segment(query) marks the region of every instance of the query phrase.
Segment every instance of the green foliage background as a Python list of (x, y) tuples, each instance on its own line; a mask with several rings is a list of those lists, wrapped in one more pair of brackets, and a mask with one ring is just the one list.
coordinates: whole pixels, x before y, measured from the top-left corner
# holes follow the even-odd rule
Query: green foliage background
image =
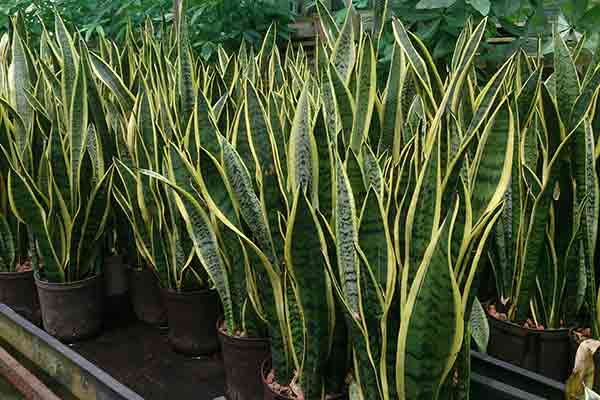
[[(42, 21), (52, 32), (54, 21), (54, 10), (59, 12), (67, 24), (78, 30), (89, 40), (96, 34), (104, 35), (118, 42), (124, 40), (129, 20), (134, 27), (139, 26), (149, 17), (157, 26), (163, 22), (169, 25), (173, 18), (173, 0), (4, 0), (0, 4), (0, 33), (8, 29), (10, 16), (21, 12), (29, 29), (34, 36), (42, 30)], [(228, 49), (237, 48), (242, 39), (257, 46), (261, 43), (264, 34), (273, 22), (277, 22), (279, 38), (285, 41), (289, 36), (288, 24), (293, 21), (295, 1), (287, 0), (187, 0), (186, 7), (190, 30), (192, 47), (205, 59), (210, 59), (216, 52), (217, 46), (221, 45)]]
[[(550, 38), (551, 22), (557, 23), (562, 34), (577, 41), (584, 32), (587, 38), (586, 47), (593, 52), (600, 44), (600, 0), (388, 0), (388, 19), (396, 15), (431, 48), (434, 59), (445, 62), (453, 49), (459, 34), (469, 19), (477, 22), (484, 17), (490, 18), (486, 36), (512, 36), (518, 38), (509, 46), (495, 47), (493, 53), (486, 56), (493, 61), (501, 60), (518, 46), (527, 47), (527, 39), (541, 35)], [(205, 61), (213, 58), (219, 45), (228, 50), (236, 49), (243, 39), (258, 48), (271, 23), (277, 23), (279, 40), (286, 41), (291, 33), (290, 25), (298, 15), (315, 13), (315, 0), (187, 0), (187, 6), (192, 46)], [(89, 40), (97, 34), (104, 35), (118, 42), (124, 39), (129, 20), (134, 27), (141, 25), (146, 18), (150, 18), (155, 24), (170, 23), (173, 17), (171, 0), (3, 0), (0, 5), (0, 33), (8, 29), (10, 17), (18, 12), (22, 13), (32, 34), (40, 33), (42, 21), (52, 31), (54, 10), (58, 11), (69, 25), (78, 30)], [(338, 22), (344, 21), (346, 0), (324, 0), (325, 4), (332, 9)], [(384, 8), (386, 0), (351, 0), (356, 10)], [(382, 58), (390, 57), (392, 41), (391, 32), (386, 32), (381, 44), (383, 51), (379, 53)]]

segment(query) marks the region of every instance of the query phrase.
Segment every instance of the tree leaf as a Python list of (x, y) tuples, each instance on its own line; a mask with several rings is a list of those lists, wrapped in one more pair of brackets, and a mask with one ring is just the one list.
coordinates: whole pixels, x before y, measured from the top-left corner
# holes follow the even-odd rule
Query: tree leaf
[(490, 10), (491, 4), (490, 0), (467, 0), (466, 3), (469, 4), (478, 11), (481, 15), (486, 16), (488, 15)]
[(456, 0), (420, 0), (416, 5), (416, 9), (431, 9), (446, 8), (451, 7), (455, 2), (456, 4)]

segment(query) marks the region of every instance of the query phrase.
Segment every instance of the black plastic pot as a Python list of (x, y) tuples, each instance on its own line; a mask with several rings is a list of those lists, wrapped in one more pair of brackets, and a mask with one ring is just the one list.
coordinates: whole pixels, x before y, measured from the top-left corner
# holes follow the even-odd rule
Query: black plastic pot
[(187, 355), (194, 356), (209, 355), (217, 352), (219, 348), (216, 325), (221, 312), (220, 302), (216, 291), (210, 290), (205, 290), (180, 293), (169, 289), (162, 290), (167, 311), (169, 330), (168, 336), (170, 344), (175, 351)]
[(263, 361), (270, 355), (270, 343), (269, 339), (263, 338), (256, 338), (234, 337), (228, 335), (219, 329), (220, 323), (217, 327), (218, 335), (222, 350), (223, 361), (226, 379), (226, 395), (228, 400), (260, 400), (263, 396), (263, 388), (260, 377), (261, 365)]
[[(263, 388), (263, 400), (297, 400), (297, 398), (283, 395), (272, 390), (270, 386), (267, 382), (267, 376), (271, 368), (271, 360), (269, 356), (262, 362), (261, 369), (261, 377)], [(348, 400), (348, 393), (345, 394), (327, 395), (327, 400)]]
[(104, 304), (103, 276), (99, 274), (85, 280), (69, 283), (53, 283), (39, 280), (36, 276), (35, 281), (38, 292), (44, 329), (53, 336), (63, 341), (71, 342), (91, 337), (97, 334), (101, 329)]
[(500, 400), (564, 400), (565, 385), (560, 382), (556, 381), (482, 353), (471, 351), (471, 382), (470, 387), (471, 399)]
[(105, 259), (103, 272), (104, 280), (104, 287), (106, 299), (105, 302), (105, 311), (108, 318), (115, 318), (122, 314), (123, 310), (129, 307), (128, 284), (127, 267), (124, 263), (123, 257), (118, 255), (113, 255)]
[(26, 271), (22, 272), (4, 272), (0, 273), (0, 302), (5, 304), (18, 313), (29, 320), (34, 323), (39, 323), (39, 304), (33, 276), (33, 271)]
[(496, 319), (488, 316), (490, 327), (490, 339), (488, 349), (488, 354), (499, 359), (529, 370), (558, 381), (565, 382), (569, 375), (572, 367), (570, 363), (571, 345), (569, 335), (569, 329), (545, 330), (539, 330), (529, 329), (513, 323)]
[(165, 325), (167, 322), (167, 315), (166, 310), (159, 286), (158, 280), (153, 272), (148, 268), (136, 269), (130, 268), (128, 273), (129, 279), (129, 286), (130, 300), (136, 316), (141, 321), (153, 325)]

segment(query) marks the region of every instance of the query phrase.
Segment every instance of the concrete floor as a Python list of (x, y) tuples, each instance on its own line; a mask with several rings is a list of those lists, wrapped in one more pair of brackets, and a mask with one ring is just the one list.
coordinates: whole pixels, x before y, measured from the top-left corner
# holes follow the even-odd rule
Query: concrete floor
[(94, 339), (72, 345), (70, 347), (147, 400), (212, 400), (224, 395), (224, 372), (220, 354), (202, 358), (190, 358), (173, 352), (168, 343), (166, 330), (146, 325), (135, 320), (132, 312), (125, 307), (126, 310), (119, 315), (108, 317), (101, 335)]

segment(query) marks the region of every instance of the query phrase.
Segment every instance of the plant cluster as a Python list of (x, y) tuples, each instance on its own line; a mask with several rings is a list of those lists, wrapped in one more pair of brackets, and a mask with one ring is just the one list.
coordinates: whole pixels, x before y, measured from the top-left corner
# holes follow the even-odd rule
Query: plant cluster
[[(235, 53), (219, 48), (215, 64), (195, 56), (183, 3), (176, 3), (174, 28), (157, 40), (151, 20), (120, 46), (102, 36), (95, 51), (89, 50), (81, 33), (70, 33), (57, 15), (53, 36), (43, 27), (39, 48), (32, 45), (19, 19), (0, 41), (0, 150), (0, 211), (20, 223), (1, 230), (1, 239), (22, 236), (3, 232), (25, 229), (38, 263), (33, 266), (43, 280), (63, 282), (80, 280), (99, 272), (107, 222), (118, 208), (133, 232), (137, 258), (155, 270), (163, 286), (179, 291), (213, 287), (222, 301), (225, 330), (231, 335), (270, 337), (272, 350), (269, 383), (307, 400), (350, 391), (364, 399), (432, 399), (468, 393), (471, 308), (475, 302), (480, 272), (492, 244), (500, 261), (494, 264), (500, 294), (507, 297), (513, 278), (517, 291), (509, 296), (516, 318), (544, 309), (552, 292), (535, 289), (571, 281), (572, 275), (588, 275), (589, 304), (595, 299), (593, 264), (598, 208), (594, 137), (589, 116), (595, 108), (600, 69), (588, 68), (582, 83), (562, 36), (555, 34), (557, 50), (554, 76), (542, 81), (543, 60), (516, 52), (486, 81), (479, 80), (473, 63), (485, 34), (487, 19), (463, 29), (446, 69), (438, 69), (428, 48), (397, 19), (392, 22), (394, 41), (389, 72), (381, 78), (377, 40), (354, 25), (352, 7), (341, 25), (321, 3), (317, 3), (324, 35), (311, 62), (302, 48), (279, 49), (275, 25), (270, 28), (258, 51), (244, 42)], [(568, 229), (548, 219), (559, 215), (558, 201), (571, 210)], [(542, 274), (564, 266), (568, 273)], [(15, 248), (2, 239), (0, 248)]]

